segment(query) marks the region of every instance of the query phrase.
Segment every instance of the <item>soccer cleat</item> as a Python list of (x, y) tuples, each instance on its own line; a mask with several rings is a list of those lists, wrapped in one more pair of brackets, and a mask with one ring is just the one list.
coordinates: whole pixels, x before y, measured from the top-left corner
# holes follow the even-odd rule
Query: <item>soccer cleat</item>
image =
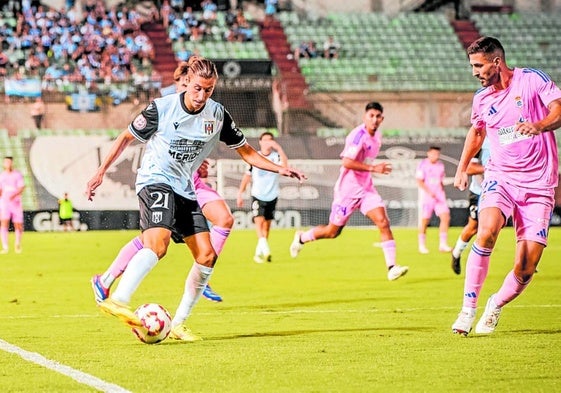
[(475, 320), (475, 315), (476, 309), (473, 309), (468, 312), (462, 310), (458, 315), (457, 319), (452, 326), (452, 332), (456, 334), (460, 334), (466, 337), (472, 329), (473, 324)]
[(461, 268), (460, 257), (458, 257), (456, 258), (452, 252), (452, 257), (451, 266), (454, 273), (458, 275), (461, 274)]
[(260, 263), (260, 264), (265, 262), (266, 261), (262, 255), (263, 254), (258, 254), (254, 255), (253, 259), (256, 263)]
[(15, 250), (14, 248), (15, 253), (20, 254), (22, 253), (22, 249), (21, 245), (17, 244), (19, 245), (15, 245)]
[(475, 334), (489, 334), (493, 333), (499, 321), (500, 315), (502, 308), (496, 305), (493, 300), (494, 294), (488, 300), (485, 309), (484, 313), (478, 322), (475, 329)]
[(267, 262), (272, 262), (272, 256), (269, 254), (264, 257), (264, 258), (266, 261)]
[(98, 304), (102, 302), (109, 297), (109, 288), (107, 288), (102, 284), (100, 279), (101, 275), (94, 275), (91, 279), (91, 283), (94, 294), (94, 298), (96, 302)]
[(6, 254), (10, 251), (6, 248), (2, 248), (4, 249), (0, 250), (0, 254)]
[(429, 251), (426, 247), (426, 246), (422, 245), (424, 246), (419, 246), (419, 253), (424, 254), (428, 254), (429, 252)]
[(202, 295), (208, 299), (212, 301), (218, 302), (222, 302), (222, 297), (211, 289), (211, 288), (207, 283), (207, 285), (203, 291)]
[(290, 246), (290, 254), (292, 258), (296, 258), (303, 247), (303, 245), (300, 241), (300, 237), (303, 232), (301, 231), (297, 231), (294, 236), (293, 240)]
[(408, 271), (408, 267), (406, 266), (394, 265), (388, 272), (387, 274), (388, 280), (393, 281), (405, 275)]
[(183, 325), (178, 325), (174, 327), (173, 326), (168, 336), (169, 338), (188, 342), (192, 342), (204, 340), (199, 336), (194, 334), (190, 329)]
[(452, 251), (452, 248), (449, 246), (445, 244), (444, 245), (440, 245), (439, 250), (441, 252), (447, 253)]
[(108, 298), (98, 304), (98, 305), (102, 311), (118, 318), (123, 322), (131, 327), (142, 327), (143, 325), (138, 316), (125, 304), (121, 302), (115, 300)]

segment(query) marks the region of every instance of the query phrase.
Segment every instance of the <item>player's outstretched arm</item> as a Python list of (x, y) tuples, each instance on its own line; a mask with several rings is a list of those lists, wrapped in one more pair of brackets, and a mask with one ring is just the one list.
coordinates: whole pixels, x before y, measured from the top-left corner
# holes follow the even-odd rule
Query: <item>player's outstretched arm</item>
[(128, 130), (124, 130), (117, 138), (114, 142), (109, 152), (96, 172), (88, 182), (85, 194), (88, 200), (92, 200), (95, 195), (95, 191), (102, 183), (104, 175), (107, 170), (126, 148), (135, 138)]
[(261, 169), (273, 172), (278, 173), (283, 176), (296, 178), (301, 182), (307, 179), (306, 175), (299, 171), (295, 169), (287, 167), (288, 168), (284, 168), (272, 162), (258, 153), (252, 146), (246, 143), (244, 145), (236, 149), (236, 150), (243, 160), (251, 165)]

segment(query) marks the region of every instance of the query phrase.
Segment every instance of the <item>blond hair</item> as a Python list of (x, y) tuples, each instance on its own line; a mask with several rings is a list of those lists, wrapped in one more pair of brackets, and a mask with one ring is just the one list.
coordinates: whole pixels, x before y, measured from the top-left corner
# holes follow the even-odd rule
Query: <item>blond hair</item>
[(215, 65), (212, 61), (200, 56), (193, 55), (186, 61), (180, 62), (174, 72), (173, 77), (176, 82), (183, 76), (188, 74), (190, 72), (194, 75), (198, 76), (202, 78), (207, 79), (218, 78), (218, 73)]

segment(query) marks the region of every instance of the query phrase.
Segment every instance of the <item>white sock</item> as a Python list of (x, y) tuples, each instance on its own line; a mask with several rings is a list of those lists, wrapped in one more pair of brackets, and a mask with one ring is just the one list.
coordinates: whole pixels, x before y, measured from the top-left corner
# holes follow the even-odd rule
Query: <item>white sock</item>
[(131, 260), (126, 268), (116, 289), (111, 296), (112, 299), (128, 304), (133, 294), (147, 274), (151, 271), (158, 261), (157, 255), (150, 248), (145, 248), (139, 250)]
[(270, 255), (270, 250), (267, 239), (268, 238), (262, 237), (258, 239), (258, 247), (262, 255)]
[(172, 327), (182, 324), (189, 316), (194, 306), (198, 301), (211, 276), (213, 269), (199, 264), (195, 261), (186, 279), (185, 283), (184, 294), (172, 320)]
[(464, 249), (468, 246), (469, 242), (466, 242), (462, 241), (460, 237), (459, 237), (452, 252), (452, 253), (455, 258), (459, 258)]

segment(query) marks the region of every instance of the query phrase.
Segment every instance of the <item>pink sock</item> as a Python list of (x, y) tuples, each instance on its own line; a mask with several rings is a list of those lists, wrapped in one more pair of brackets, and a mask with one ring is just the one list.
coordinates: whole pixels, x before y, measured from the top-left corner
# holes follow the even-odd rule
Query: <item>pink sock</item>
[(499, 290), (494, 296), (493, 302), (499, 307), (502, 307), (516, 298), (527, 287), (531, 280), (531, 277), (526, 283), (521, 283), (512, 270), (510, 271), (505, 278), (504, 282)]
[(21, 241), (23, 233), (23, 231), (21, 230), (17, 230), (17, 229), (13, 232), (15, 232), (15, 244), (17, 245), (21, 245)]
[(439, 235), (440, 246), (447, 246), (447, 232), (440, 232)]
[(9, 235), (8, 227), (2, 227), (0, 230), (0, 236), (2, 244), (3, 249), (8, 249), (8, 233)]
[(481, 247), (474, 243), (469, 254), (466, 265), (466, 273), (464, 287), (464, 297), (463, 306), (467, 308), (476, 308), (481, 288), (488, 272), (490, 255), (491, 255), (492, 249), (485, 248)]
[(314, 228), (312, 228), (307, 231), (301, 234), (300, 239), (301, 242), (303, 243), (310, 242), (316, 240), (314, 233)]
[(139, 250), (143, 249), (143, 245), (141, 241), (139, 235), (122, 247), (117, 256), (112, 263), (106, 272), (103, 274), (102, 279), (103, 284), (110, 287), (115, 279), (121, 276), (126, 268), (130, 261)]
[(420, 233), (419, 235), (418, 233), (418, 245), (421, 247), (425, 247), (426, 245), (426, 234), (424, 234)]
[(388, 240), (381, 243), (382, 249), (384, 254), (386, 266), (389, 268), (395, 265), (396, 255), (396, 244), (395, 240)]
[(211, 243), (217, 255), (220, 254), (228, 237), (230, 233), (230, 228), (221, 227), (215, 226), (211, 226), (210, 233)]

